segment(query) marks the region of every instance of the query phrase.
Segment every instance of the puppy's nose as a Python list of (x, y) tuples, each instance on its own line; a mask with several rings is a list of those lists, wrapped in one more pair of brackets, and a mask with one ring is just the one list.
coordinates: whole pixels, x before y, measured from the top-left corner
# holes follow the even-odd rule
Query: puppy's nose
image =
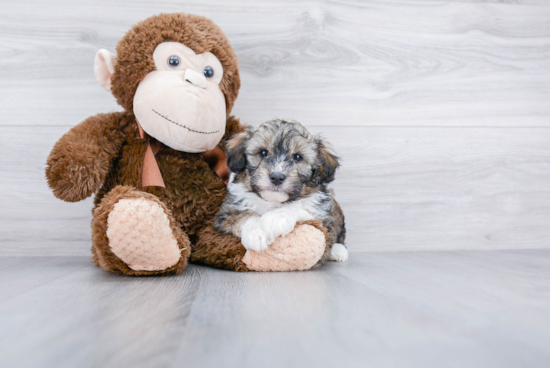
[(279, 185), (285, 181), (286, 177), (283, 173), (279, 172), (275, 172), (270, 174), (270, 181), (275, 185)]
[(207, 87), (207, 81), (204, 75), (189, 68), (185, 71), (184, 77), (185, 81), (186, 81), (198, 87), (205, 88)]

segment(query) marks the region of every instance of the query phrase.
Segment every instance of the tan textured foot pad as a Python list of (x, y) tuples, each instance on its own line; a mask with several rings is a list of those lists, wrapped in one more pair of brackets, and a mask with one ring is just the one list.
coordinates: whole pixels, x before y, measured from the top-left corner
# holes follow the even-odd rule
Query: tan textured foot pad
[(243, 261), (250, 270), (257, 271), (298, 271), (307, 270), (314, 266), (321, 258), (325, 250), (326, 245), (325, 240), (325, 234), (320, 230), (310, 225), (298, 225), (290, 234), (280, 237), (263, 252), (259, 252), (248, 250), (244, 256)]
[(107, 236), (109, 240), (109, 245), (114, 254), (123, 261), (132, 269), (138, 271), (155, 271), (164, 270), (175, 265), (179, 261), (181, 254), (177, 241), (173, 235), (168, 217), (161, 206), (157, 203), (143, 198), (123, 199), (117, 202), (108, 217)]

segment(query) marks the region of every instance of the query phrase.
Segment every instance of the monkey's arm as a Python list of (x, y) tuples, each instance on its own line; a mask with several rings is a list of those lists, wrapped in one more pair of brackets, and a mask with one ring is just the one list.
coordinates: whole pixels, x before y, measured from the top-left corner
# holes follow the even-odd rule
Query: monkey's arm
[(128, 125), (128, 118), (124, 113), (117, 112), (105, 114), (98, 114), (88, 118), (67, 132), (54, 146), (47, 160), (46, 173), (47, 182), (56, 197), (68, 202), (74, 202), (82, 200), (90, 196), (100, 188), (112, 166), (113, 161), (118, 155), (126, 134), (124, 127)]

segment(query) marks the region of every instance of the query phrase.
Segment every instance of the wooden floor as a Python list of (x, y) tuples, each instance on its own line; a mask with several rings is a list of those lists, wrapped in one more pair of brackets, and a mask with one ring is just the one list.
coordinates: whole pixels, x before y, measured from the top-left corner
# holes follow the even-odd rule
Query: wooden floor
[(352, 253), (348, 263), (327, 265), (313, 271), (289, 273), (236, 273), (190, 265), (182, 275), (162, 278), (129, 278), (108, 273), (91, 265), (85, 257), (0, 257), (0, 367), (37, 367), (381, 367), (547, 367), (550, 360), (550, 250)]

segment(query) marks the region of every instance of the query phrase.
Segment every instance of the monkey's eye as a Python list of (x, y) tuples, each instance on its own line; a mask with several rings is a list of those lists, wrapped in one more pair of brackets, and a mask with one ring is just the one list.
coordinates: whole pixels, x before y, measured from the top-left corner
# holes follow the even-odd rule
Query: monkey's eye
[(214, 75), (214, 71), (211, 66), (206, 66), (203, 71), (204, 76), (207, 78), (212, 78)]
[(294, 161), (299, 162), (302, 160), (302, 156), (298, 154), (294, 154), (292, 158), (293, 158)]
[(169, 57), (167, 61), (169, 66), (172, 68), (177, 68), (180, 64), (181, 61), (179, 57), (175, 55), (173, 55)]
[(260, 156), (265, 157), (269, 156), (268, 155), (268, 151), (267, 150), (263, 150), (260, 152)]

